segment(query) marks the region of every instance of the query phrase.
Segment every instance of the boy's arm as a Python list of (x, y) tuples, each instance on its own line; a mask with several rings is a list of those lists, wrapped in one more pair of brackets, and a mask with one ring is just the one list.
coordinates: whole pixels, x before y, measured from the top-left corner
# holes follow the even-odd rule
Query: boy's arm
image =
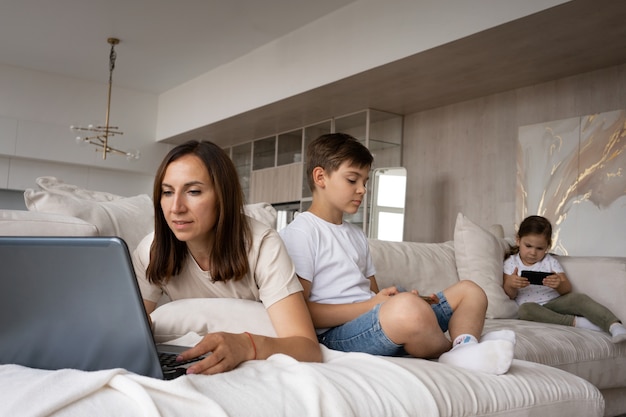
[(374, 306), (383, 302), (390, 296), (384, 291), (379, 293), (375, 296), (366, 301), (346, 304), (325, 304), (309, 301), (311, 286), (311, 282), (305, 279), (299, 278), (304, 290), (304, 297), (306, 301), (313, 321), (314, 327), (319, 328), (325, 328), (336, 327), (354, 319), (372, 309)]

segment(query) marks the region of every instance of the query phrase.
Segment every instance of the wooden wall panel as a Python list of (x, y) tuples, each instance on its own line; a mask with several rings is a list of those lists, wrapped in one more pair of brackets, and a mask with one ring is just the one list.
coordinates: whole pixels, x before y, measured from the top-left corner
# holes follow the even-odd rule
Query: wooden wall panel
[(407, 169), (407, 201), (404, 239), (408, 241), (437, 242), (452, 240), (456, 214), (460, 211), (485, 228), (496, 223), (503, 224), (506, 235), (513, 235), (515, 218), (516, 148), (519, 126), (624, 108), (626, 104), (626, 64), (515, 90), (404, 116), (403, 164)]

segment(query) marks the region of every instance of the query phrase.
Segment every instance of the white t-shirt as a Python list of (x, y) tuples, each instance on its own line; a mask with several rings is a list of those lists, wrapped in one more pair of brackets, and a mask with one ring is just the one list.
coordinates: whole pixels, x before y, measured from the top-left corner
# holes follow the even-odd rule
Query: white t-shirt
[[(523, 270), (542, 272), (550, 272), (561, 273), (565, 271), (557, 260), (548, 253), (542, 260), (530, 266), (524, 265), (518, 253), (506, 259), (503, 266), (504, 273), (510, 275), (517, 267), (520, 277)], [(554, 289), (543, 285), (532, 285), (519, 289), (518, 294), (515, 300), (518, 305), (528, 302), (533, 302), (542, 305), (561, 295)]]
[(344, 221), (340, 226), (326, 221), (309, 212), (304, 212), (296, 217), (287, 227), (281, 230), (280, 234), (295, 265), (297, 275), (301, 278), (311, 282), (311, 288), (310, 301), (326, 304), (344, 304), (368, 300), (374, 295), (370, 288), (370, 277), (376, 274), (370, 254), (366, 236), (358, 227)]
[(280, 237), (275, 230), (251, 218), (248, 218), (252, 233), (252, 245), (248, 252), (250, 271), (247, 276), (237, 281), (232, 280), (216, 282), (212, 281), (209, 272), (202, 270), (190, 253), (186, 258), (181, 273), (171, 278), (169, 282), (162, 288), (149, 282), (145, 273), (149, 260), (149, 253), (154, 233), (149, 234), (140, 243), (134, 252), (133, 259), (138, 282), (143, 298), (150, 301), (157, 302), (164, 291), (173, 300), (192, 298), (232, 298), (262, 301), (266, 308), (291, 294), (302, 291), (302, 287), (295, 274), (295, 269)]

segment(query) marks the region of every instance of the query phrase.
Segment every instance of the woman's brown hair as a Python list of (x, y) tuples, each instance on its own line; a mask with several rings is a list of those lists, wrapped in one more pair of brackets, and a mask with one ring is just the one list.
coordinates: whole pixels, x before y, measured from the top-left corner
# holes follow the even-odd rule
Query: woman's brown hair
[(162, 183), (168, 166), (174, 161), (186, 155), (195, 155), (203, 162), (213, 183), (216, 196), (217, 221), (214, 229), (215, 237), (210, 253), (210, 263), (209, 272), (213, 281), (239, 280), (249, 272), (248, 251), (251, 240), (251, 230), (243, 210), (244, 198), (236, 169), (231, 159), (220, 147), (209, 141), (189, 141), (172, 149), (160, 164), (155, 177), (153, 192), (153, 200), (155, 216), (155, 234), (150, 250), (150, 260), (146, 272), (147, 280), (158, 285), (164, 285), (173, 277), (180, 273), (188, 253), (186, 243), (177, 239), (167, 224), (161, 207)]

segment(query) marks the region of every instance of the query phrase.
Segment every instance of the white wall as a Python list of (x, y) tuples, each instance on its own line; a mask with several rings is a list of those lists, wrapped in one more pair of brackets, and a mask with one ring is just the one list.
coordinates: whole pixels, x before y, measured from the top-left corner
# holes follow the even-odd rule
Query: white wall
[(104, 161), (94, 146), (77, 146), (75, 141), (76, 133), (69, 129), (70, 125), (104, 124), (106, 110), (107, 86), (105, 76), (102, 84), (87, 82), (57, 75), (8, 66), (0, 64), (0, 188), (19, 189), (34, 187), (36, 177), (46, 175), (56, 176), (66, 182), (123, 195), (132, 195), (140, 193), (151, 193), (153, 174), (170, 145), (155, 143), (155, 132), (157, 109), (157, 95), (113, 87), (112, 94), (110, 123), (120, 127), (125, 135), (113, 137), (112, 146), (125, 150), (140, 149), (141, 155), (140, 160), (129, 162), (122, 156), (110, 155)]
[(478, 32), (566, 2), (562, 0), (445, 0), (362, 0), (353, 3), (256, 50), (238, 59), (160, 95), (156, 137), (161, 140), (262, 106), (429, 49)]

